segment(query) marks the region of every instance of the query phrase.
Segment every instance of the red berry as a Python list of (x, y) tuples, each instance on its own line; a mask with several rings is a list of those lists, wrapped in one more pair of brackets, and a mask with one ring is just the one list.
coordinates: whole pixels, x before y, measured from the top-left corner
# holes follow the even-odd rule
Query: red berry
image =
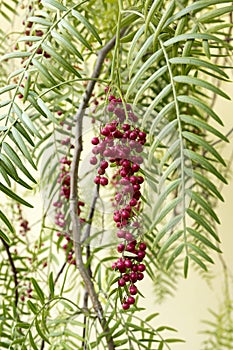
[(125, 186), (129, 184), (130, 182), (129, 183), (129, 178), (127, 177), (125, 177), (119, 181), (120, 184)]
[(139, 139), (141, 139), (142, 140), (146, 138), (146, 133), (141, 131), (139, 131), (138, 135)]
[(128, 219), (130, 217), (130, 213), (126, 210), (123, 209), (122, 212), (122, 218), (124, 219)]
[(93, 137), (95, 138), (92, 138), (91, 142), (94, 146), (95, 145), (99, 144), (99, 138), (98, 137)]
[(137, 163), (133, 163), (135, 164), (132, 164), (132, 171), (135, 172), (139, 171), (140, 167)]
[(125, 279), (122, 278), (118, 280), (118, 285), (121, 287), (125, 286), (126, 282)]
[(138, 177), (137, 177), (133, 175), (134, 176), (130, 176), (130, 179), (129, 179), (132, 184), (137, 184), (138, 182)]
[(126, 268), (124, 267), (120, 267), (122, 268), (118, 268), (120, 272), (121, 273), (125, 273), (126, 272)]
[(108, 100), (111, 101), (116, 100), (115, 96), (113, 95), (109, 95)]
[(102, 142), (97, 146), (97, 149), (98, 153), (102, 154), (104, 151), (106, 147), (106, 144)]
[(110, 103), (107, 108), (107, 109), (109, 112), (113, 112), (115, 108), (114, 104), (112, 103)]
[(117, 268), (119, 268), (120, 269), (125, 267), (125, 262), (122, 260), (118, 260), (117, 262), (117, 266), (116, 264)]
[(117, 248), (118, 252), (121, 253), (124, 251), (125, 247), (126, 246), (122, 243), (120, 243)]
[(135, 149), (136, 147), (136, 152), (139, 153), (141, 153), (143, 150), (143, 148), (141, 144), (139, 143), (138, 142), (136, 146)]
[(136, 206), (137, 204), (137, 200), (134, 198), (132, 198), (129, 203), (131, 207), (132, 206)]
[(113, 218), (115, 222), (120, 222), (121, 220), (121, 215), (119, 214), (114, 214), (114, 217)]
[(129, 212), (131, 212), (131, 208), (130, 205), (127, 205), (124, 209), (128, 211)]
[(123, 124), (122, 126), (122, 130), (126, 131), (130, 129), (130, 125), (128, 124)]
[(130, 161), (125, 159), (123, 160), (121, 165), (124, 167), (129, 168), (130, 166)]
[(117, 237), (120, 238), (125, 238), (125, 231), (121, 230), (120, 229), (117, 233)]
[(136, 191), (133, 196), (133, 198), (136, 198), (134, 199), (139, 200), (141, 196), (141, 192), (140, 191)]
[(43, 36), (44, 32), (41, 30), (36, 30), (35, 33), (36, 31), (36, 36), (40, 36), (39, 37)]
[(128, 243), (126, 247), (126, 251), (133, 252), (135, 248), (135, 245), (131, 242), (132, 243)]
[(125, 301), (122, 305), (122, 307), (124, 310), (128, 310), (130, 308), (130, 304), (126, 302)]
[(138, 290), (137, 291), (137, 287), (133, 284), (131, 285), (130, 285), (129, 289), (129, 293), (132, 295), (136, 295)]
[(42, 54), (43, 51), (42, 48), (38, 48), (36, 52), (38, 54)]
[(100, 184), (100, 181), (101, 177), (100, 176), (96, 176), (94, 179), (95, 184)]
[[(118, 193), (115, 195), (115, 198), (116, 202), (121, 202), (122, 201), (122, 194)], [(121, 204), (123, 203), (119, 203)]]
[(132, 270), (133, 272), (137, 272), (138, 270), (138, 265), (137, 264), (133, 264), (132, 266)]
[(132, 263), (131, 260), (127, 259), (125, 261), (125, 267), (127, 268), (131, 268), (132, 267)]
[[(125, 235), (125, 239), (129, 242), (131, 242), (132, 241), (134, 237), (133, 236), (130, 232), (127, 232)], [(128, 248), (129, 243), (127, 246)], [(128, 251), (130, 251), (129, 249)]]
[(112, 157), (112, 150), (110, 149), (106, 149), (105, 151), (104, 149), (103, 155), (106, 157)]
[(102, 135), (107, 136), (110, 134), (110, 130), (109, 129), (105, 127), (105, 128), (102, 129), (101, 132)]
[(144, 278), (144, 274), (142, 272), (138, 272), (137, 274), (137, 278), (138, 280), (142, 280)]
[(97, 146), (93, 148), (92, 151), (93, 154), (98, 154), (99, 152), (99, 148), (98, 150)]
[(101, 168), (98, 169), (98, 174), (100, 175), (104, 175), (105, 174), (105, 170)]
[(119, 130), (115, 130), (112, 134), (114, 138), (121, 139), (123, 135)]
[(140, 272), (144, 272), (146, 270), (146, 266), (143, 264), (139, 264), (138, 267), (138, 271)]
[(113, 138), (112, 135), (108, 135), (110, 136), (106, 136), (103, 142), (107, 144), (112, 147), (114, 144)]
[(97, 159), (94, 155), (94, 157), (91, 157), (90, 162), (90, 164), (95, 165), (97, 164)]
[(120, 170), (120, 176), (122, 177), (126, 177), (127, 176), (129, 171), (125, 168), (124, 168)]
[(137, 280), (137, 273), (135, 272), (131, 272), (130, 274), (130, 278), (131, 282), (134, 282), (134, 284)]
[(130, 295), (127, 299), (127, 303), (131, 305), (135, 303), (135, 298), (131, 296)]
[(129, 145), (132, 150), (137, 147), (137, 142), (133, 140), (132, 139), (129, 143)]
[(123, 279), (127, 282), (131, 281), (130, 280), (130, 275), (128, 273), (124, 273), (126, 274), (122, 275)]
[(127, 130), (127, 132), (126, 130), (123, 136), (123, 138), (127, 139), (128, 137), (129, 139), (130, 131), (131, 130)]
[(129, 137), (131, 140), (135, 140), (137, 137), (137, 132), (136, 131), (132, 131), (131, 133), (130, 131)]
[(110, 132), (114, 132), (116, 130), (116, 126), (113, 122), (112, 124), (107, 125), (107, 127)]
[(138, 142), (139, 144), (144, 145), (146, 142), (145, 138), (144, 140), (139, 140)]
[(139, 249), (143, 251), (146, 250), (146, 246), (147, 248), (146, 243), (142, 242), (141, 242), (139, 245)]
[(133, 189), (135, 192), (140, 190), (140, 185), (138, 184), (134, 184), (133, 187)]
[(103, 186), (106, 186), (108, 183), (108, 179), (106, 177), (102, 177), (100, 180), (100, 184)]
[(104, 160), (102, 160), (100, 164), (100, 167), (103, 169), (107, 169), (108, 165), (108, 162)]
[(139, 250), (137, 256), (138, 254), (138, 258), (141, 259), (139, 260), (144, 259), (145, 255), (146, 255), (145, 252), (146, 251)]

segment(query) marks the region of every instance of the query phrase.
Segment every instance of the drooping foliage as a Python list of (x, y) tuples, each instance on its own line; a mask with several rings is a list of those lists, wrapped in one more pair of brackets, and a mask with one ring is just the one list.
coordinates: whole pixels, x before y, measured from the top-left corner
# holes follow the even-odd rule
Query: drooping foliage
[[(231, 1), (200, 0), (110, 1), (72, 1), (42, 0), (22, 4), (18, 1), (0, 2), (0, 15), (14, 25), (14, 17), (22, 23), (8, 32), (0, 31), (0, 107), (0, 194), (10, 205), (0, 210), (0, 235), (2, 243), (1, 284), (3, 299), (1, 306), (1, 347), (12, 349), (74, 349), (78, 340), (82, 349), (97, 349), (99, 345), (105, 347), (111, 337), (117, 349), (170, 349), (170, 344), (178, 339), (163, 339), (162, 334), (165, 329), (175, 331), (167, 327), (152, 327), (149, 323), (156, 315), (149, 316), (144, 324), (139, 318), (140, 302), (127, 313), (119, 311), (118, 300), (122, 293), (115, 284), (117, 277), (111, 269), (111, 263), (116, 257), (115, 242), (109, 239), (101, 245), (92, 242), (108, 232), (109, 216), (103, 210), (110, 199), (104, 191), (98, 192), (95, 216), (90, 214), (93, 207), (91, 199), (94, 183), (87, 196), (89, 170), (94, 173), (93, 169), (86, 168), (89, 134), (97, 135), (104, 122), (113, 120), (114, 116), (106, 111), (109, 94), (120, 96), (124, 106), (129, 103), (138, 117), (138, 127), (148, 135), (143, 154), (144, 162), (141, 171), (146, 180), (143, 188), (140, 212), (144, 239), (147, 243), (146, 271), (155, 286), (156, 299), (161, 301), (167, 294), (173, 294), (178, 275), (187, 277), (190, 264), (200, 271), (207, 271), (215, 253), (222, 253), (217, 228), (220, 221), (214, 209), (215, 200), (224, 201), (218, 185), (228, 183), (223, 171), (227, 164), (215, 145), (229, 141), (222, 131), (223, 118), (214, 111), (214, 102), (217, 98), (230, 99), (221, 88), (221, 83), (229, 81), (232, 24), (230, 20), (233, 7)], [(108, 327), (107, 335), (101, 330), (95, 308), (82, 301), (82, 291), (78, 290), (74, 300), (69, 297), (72, 290), (82, 286), (83, 281), (73, 265), (64, 263), (69, 257), (70, 237), (65, 235), (62, 225), (51, 225), (52, 203), (58, 200), (60, 189), (59, 180), (61, 163), (66, 167), (72, 160), (74, 147), (78, 147), (75, 127), (78, 123), (83, 132), (83, 152), (80, 157), (78, 180), (78, 200), (86, 205), (77, 214), (87, 220), (80, 228), (89, 235), (81, 246), (86, 269), (102, 304)], [(18, 211), (24, 206), (31, 207), (32, 203), (21, 195), (24, 190), (33, 191), (38, 182), (45, 201), (39, 238), (25, 244), (28, 225)], [(68, 197), (62, 209), (70, 235), (72, 230)], [(81, 119), (78, 111), (85, 98), (85, 119)], [(57, 251), (64, 255), (64, 262), (60, 267)], [(15, 223), (20, 217), (21, 223), (21, 236)], [(57, 286), (58, 279), (62, 274), (64, 282)], [(87, 92), (92, 83), (91, 94), (87, 99)], [(43, 263), (46, 270), (37, 272)], [(91, 224), (95, 229), (90, 236)], [(32, 264), (29, 269), (26, 260)], [(9, 267), (13, 273), (7, 274)]]

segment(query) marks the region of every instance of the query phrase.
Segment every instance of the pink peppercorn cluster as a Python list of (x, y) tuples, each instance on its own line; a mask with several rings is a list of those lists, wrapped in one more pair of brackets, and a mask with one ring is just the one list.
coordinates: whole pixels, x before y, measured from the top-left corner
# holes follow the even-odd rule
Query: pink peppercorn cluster
[(27, 220), (23, 218), (22, 209), (20, 204), (17, 204), (18, 214), (20, 216), (18, 216), (20, 227), (19, 233), (23, 236), (26, 236), (27, 232), (30, 231), (29, 223), (28, 220)]
[[(29, 16), (32, 16), (36, 9), (32, 9), (34, 8), (30, 5), (28, 7), (29, 12), (25, 19), (25, 20), (22, 21), (22, 25), (26, 26), (26, 28), (24, 34), (29, 37), (29, 40), (25, 41), (25, 45), (29, 47), (33, 46), (33, 44), (34, 42), (30, 40), (30, 36), (34, 36), (41, 37), (44, 35), (44, 31), (43, 31), (39, 29), (34, 29), (33, 24), (33, 22), (29, 21), (28, 20)], [(41, 47), (38, 47), (36, 53), (40, 55), (42, 55), (42, 53), (45, 58), (49, 58), (51, 57), (47, 52), (43, 51)], [(16, 51), (18, 49), (18, 45), (17, 45), (14, 47)]]
[[(55, 224), (63, 230), (67, 224), (65, 217), (63, 208), (69, 200), (70, 194), (70, 176), (71, 156), (69, 151), (69, 156), (63, 156), (60, 160), (60, 172), (58, 176), (57, 183), (60, 185), (59, 200), (54, 202), (53, 205), (56, 209), (55, 214)], [(57, 232), (57, 237), (65, 237), (66, 243), (62, 247), (66, 253), (66, 258), (68, 263), (74, 265), (76, 264), (75, 260), (73, 243), (68, 233)], [(61, 140), (61, 145), (66, 146), (71, 149), (73, 148), (70, 142), (70, 138), (68, 137)], [(79, 218), (81, 214), (81, 208), (86, 204), (83, 202), (78, 200), (77, 209), (77, 213)], [(80, 217), (80, 222), (85, 222), (85, 218), (81, 218)], [(70, 125), (68, 125), (66, 130), (71, 130)], [(62, 127), (64, 124), (62, 121), (61, 123)], [(58, 113), (60, 115), (59, 110)]]
[(32, 290), (31, 286), (31, 282), (27, 283), (29, 284), (25, 283), (24, 284), (24, 290), (20, 296), (20, 300), (23, 302), (27, 299), (25, 298), (29, 299), (32, 298), (32, 294), (31, 294), (33, 290)]
[(98, 175), (95, 176), (94, 181), (97, 185), (107, 186), (109, 182), (106, 172), (110, 166), (117, 169), (110, 181), (115, 187), (116, 191), (113, 204), (115, 208), (113, 216), (114, 223), (118, 229), (117, 233), (117, 237), (123, 240), (118, 246), (116, 250), (123, 255), (112, 266), (113, 269), (120, 272), (118, 283), (119, 287), (123, 287), (127, 292), (127, 296), (122, 299), (122, 306), (124, 310), (129, 309), (130, 305), (135, 303), (135, 296), (138, 291), (135, 283), (143, 279), (144, 277), (143, 273), (146, 267), (142, 262), (145, 257), (146, 245), (141, 239), (141, 228), (138, 219), (140, 212), (140, 202), (141, 194), (140, 190), (144, 180), (143, 176), (139, 175), (143, 161), (143, 157), (140, 155), (143, 151), (143, 147), (146, 142), (146, 133), (134, 125), (138, 119), (129, 104), (123, 105), (121, 99), (117, 99), (111, 95), (107, 109), (110, 114), (111, 121), (101, 128), (99, 137), (92, 138), (91, 142), (94, 146), (92, 150), (93, 155), (90, 160), (90, 164), (98, 166)]
[[(122, 301), (122, 308), (125, 310), (129, 309), (131, 305), (135, 303), (135, 299), (134, 296), (138, 293), (138, 289), (135, 283), (142, 280), (144, 276), (143, 272), (146, 270), (146, 266), (142, 262), (145, 257), (146, 253), (146, 243), (142, 241), (138, 243), (136, 239), (128, 243), (126, 240), (118, 245), (117, 249), (119, 253), (122, 253), (122, 257), (112, 264), (112, 268), (120, 273), (118, 281), (118, 285), (120, 288), (124, 287), (126, 291), (126, 295)], [(133, 255), (128, 255), (129, 252)]]

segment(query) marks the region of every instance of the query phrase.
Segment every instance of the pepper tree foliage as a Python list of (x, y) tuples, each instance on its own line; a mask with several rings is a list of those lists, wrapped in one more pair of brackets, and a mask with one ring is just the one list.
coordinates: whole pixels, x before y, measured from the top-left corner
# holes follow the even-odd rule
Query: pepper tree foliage
[[(110, 266), (119, 255), (116, 251), (116, 240), (93, 246), (90, 231), (85, 241), (72, 243), (72, 239), (66, 241), (63, 230), (57, 237), (58, 226), (51, 224), (48, 212), (59, 191), (58, 181), (61, 157), (68, 157), (71, 162), (70, 174), (73, 191), (63, 208), (63, 213), (75, 238), (75, 217), (72, 213), (72, 203), (78, 204), (77, 200), (85, 202), (92, 196), (82, 184), (81, 177), (75, 173), (86, 160), (82, 153), (83, 108), (91, 123), (92, 134), (98, 136), (100, 126), (112, 116), (103, 116), (108, 98), (103, 91), (108, 86), (111, 93), (137, 108), (139, 118), (137, 126), (147, 134), (147, 141), (143, 150), (144, 164), (141, 171), (145, 179), (140, 216), (143, 239), (147, 243), (146, 274), (154, 285), (155, 299), (161, 301), (174, 290), (179, 276), (187, 277), (190, 264), (200, 272), (207, 271), (217, 254), (221, 254), (220, 239), (216, 227), (220, 222), (214, 210), (216, 199), (223, 201), (218, 184), (227, 182), (223, 170), (226, 164), (215, 145), (229, 140), (221, 131), (222, 119), (214, 110), (214, 102), (217, 96), (230, 99), (221, 89), (221, 82), (230, 80), (228, 74), (232, 24), (229, 18), (233, 9), (231, 1), (200, 0), (195, 2), (187, 0), (124, 1), (66, 1), (48, 0), (24, 2), (13, 0), (0, 3), (0, 17), (12, 24), (13, 30), (0, 32), (1, 67), (0, 161), (0, 186), (2, 202), (0, 214), (1, 260), (1, 309), (0, 344), (3, 349), (172, 349), (172, 343), (178, 341), (173, 328), (158, 325), (156, 312), (143, 319), (139, 313), (144, 310), (142, 295), (137, 298), (136, 304), (127, 311), (121, 310), (122, 289), (116, 285), (118, 275)], [(211, 312), (217, 322), (205, 322), (213, 328), (206, 331), (208, 337), (202, 349), (231, 349), (233, 344), (232, 333), (232, 301), (227, 287), (221, 313)], [(44, 190), (43, 194), (48, 202), (41, 219), (31, 220), (40, 226), (39, 234), (34, 237), (34, 226), (24, 218), (24, 206), (32, 207), (22, 194), (23, 188), (33, 193), (37, 188), (37, 182)], [(77, 229), (91, 229), (94, 218), (101, 228), (94, 236), (103, 234), (105, 225), (100, 211), (90, 215), (91, 210), (96, 208), (96, 204), (79, 207), (78, 215), (87, 221)], [(76, 264), (67, 263), (68, 255), (63, 251), (64, 243), (74, 245)], [(93, 197), (100, 205), (107, 195), (97, 188)], [(67, 141), (70, 137), (74, 147), (60, 147), (62, 137)], [(15, 25), (19, 13), (21, 25)]]

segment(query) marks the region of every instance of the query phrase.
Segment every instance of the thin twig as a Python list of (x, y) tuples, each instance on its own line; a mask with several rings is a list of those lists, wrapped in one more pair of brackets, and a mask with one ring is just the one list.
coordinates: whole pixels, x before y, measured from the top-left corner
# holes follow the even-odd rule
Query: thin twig
[[(56, 277), (54, 281), (54, 287), (58, 281), (59, 278), (63, 272), (65, 267), (67, 263), (66, 261), (65, 261), (62, 266), (58, 272)], [(51, 296), (52, 295), (49, 295), (49, 299)]]
[[(233, 133), (233, 126), (225, 135), (226, 139), (227, 138)], [(217, 140), (210, 145), (214, 146), (222, 142), (224, 140), (220, 139), (218, 140)]]
[[(96, 204), (97, 200), (99, 196), (99, 185), (95, 186), (95, 191), (93, 197), (89, 214), (88, 218), (88, 222), (85, 234), (83, 240), (84, 243), (90, 236), (92, 221), (94, 216)], [(86, 329), (87, 317), (85, 313), (84, 316), (84, 322), (85, 327), (83, 327), (83, 334), (82, 349), (85, 350), (87, 349), (87, 345), (85, 339), (86, 339), (87, 327)], [(88, 290), (85, 290), (83, 304), (83, 308), (84, 310), (88, 308), (88, 299), (89, 297)], [(87, 263), (89, 259), (91, 254), (90, 247), (90, 242), (88, 242), (86, 246), (86, 263)], [(87, 268), (88, 270), (88, 274), (91, 279), (92, 275), (91, 266), (89, 262)]]
[[(57, 283), (59, 278), (62, 274), (67, 263), (66, 261), (65, 261), (58, 272), (54, 281), (54, 288), (56, 284)], [(45, 341), (43, 338), (42, 341), (41, 345), (40, 350), (43, 350), (45, 345)], [(51, 294), (50, 292), (48, 299), (49, 302), (51, 299)]]
[[(217, 140), (212, 143), (211, 144), (212, 147), (215, 146), (220, 143), (224, 141), (221, 139), (219, 139)], [(233, 133), (233, 126), (225, 135), (226, 139), (227, 138)], [(208, 153), (208, 150), (204, 150), (202, 153), (203, 157), (204, 156)]]
[[(70, 203), (70, 209), (72, 224), (73, 237), (75, 252), (76, 264), (84, 283), (85, 288), (89, 295), (95, 311), (103, 330), (106, 334), (106, 338), (108, 349), (111, 350), (115, 349), (115, 345), (111, 336), (108, 336), (109, 328), (107, 325), (107, 321), (104, 315), (102, 306), (100, 302), (87, 268), (85, 267), (82, 255), (81, 232), (79, 217), (77, 215), (78, 191), (77, 183), (79, 166), (82, 149), (83, 118), (94, 88), (96, 82), (92, 79), (88, 84), (75, 118), (76, 123), (75, 130), (75, 144), (74, 153), (71, 165), (71, 174), (70, 172), (71, 180)], [(115, 46), (116, 37), (113, 37), (99, 52), (92, 76), (92, 78), (97, 78), (99, 77), (104, 60), (108, 53)], [(123, 34), (125, 30), (120, 33)]]
[(18, 273), (11, 254), (10, 250), (10, 246), (0, 237), (2, 242), (4, 246), (10, 263), (13, 275), (14, 283), (15, 287), (14, 290), (15, 288), (14, 294), (15, 292), (15, 307), (17, 307), (19, 297), (18, 288), (18, 276), (17, 278)]

